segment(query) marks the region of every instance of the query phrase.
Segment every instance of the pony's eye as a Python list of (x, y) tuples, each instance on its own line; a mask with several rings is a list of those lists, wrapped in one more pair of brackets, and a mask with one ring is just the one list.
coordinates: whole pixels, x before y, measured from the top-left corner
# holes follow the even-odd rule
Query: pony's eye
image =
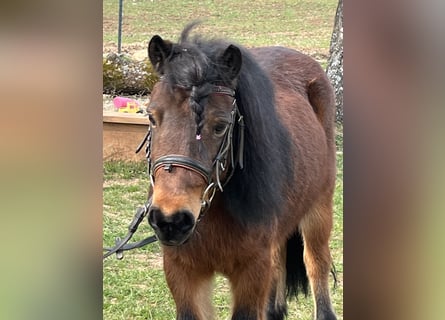
[(228, 124), (226, 123), (220, 123), (216, 125), (215, 124), (214, 130), (214, 134), (218, 137), (220, 137), (224, 135), (228, 127)]
[(149, 112), (148, 117), (150, 122), (153, 127), (157, 126), (156, 125), (156, 122), (152, 114), (150, 113)]

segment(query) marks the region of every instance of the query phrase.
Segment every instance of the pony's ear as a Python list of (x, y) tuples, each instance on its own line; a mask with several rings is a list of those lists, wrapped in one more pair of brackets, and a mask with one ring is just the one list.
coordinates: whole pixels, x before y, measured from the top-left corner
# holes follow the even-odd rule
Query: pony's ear
[(238, 75), (240, 71), (242, 63), (242, 56), (241, 52), (239, 48), (233, 45), (229, 45), (221, 56), (219, 61), (224, 68), (225, 76), (227, 79), (234, 80)]
[(148, 53), (150, 61), (153, 66), (158, 73), (163, 74), (163, 68), (165, 60), (169, 57), (172, 51), (172, 43), (169, 41), (165, 41), (159, 36), (155, 34), (150, 41), (148, 47)]

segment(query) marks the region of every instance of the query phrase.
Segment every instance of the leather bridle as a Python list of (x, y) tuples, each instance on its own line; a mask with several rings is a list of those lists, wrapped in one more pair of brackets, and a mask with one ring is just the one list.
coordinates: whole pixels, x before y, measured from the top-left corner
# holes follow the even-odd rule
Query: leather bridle
[[(210, 205), (214, 195), (217, 189), (223, 192), (223, 186), (227, 184), (233, 174), (237, 164), (243, 169), (244, 128), (244, 122), (243, 117), (240, 113), (236, 102), (235, 91), (227, 87), (216, 85), (212, 86), (212, 93), (227, 95), (233, 97), (231, 114), (231, 118), (225, 133), (218, 152), (213, 161), (212, 167), (208, 168), (197, 160), (186, 156), (173, 154), (163, 156), (155, 160), (152, 165), (150, 160), (151, 148), (151, 132), (147, 133), (147, 139), (143, 142), (147, 143), (146, 154), (149, 165), (149, 173), (153, 187), (155, 183), (155, 175), (158, 170), (163, 169), (168, 172), (172, 171), (173, 167), (178, 167), (183, 168), (201, 176), (207, 184), (201, 198), (201, 210), (198, 221)], [(233, 131), (236, 124), (239, 128), (238, 137), (238, 149), (235, 156), (233, 140)], [(226, 176), (224, 183), (221, 182), (221, 174), (227, 170), (229, 161), (231, 165), (231, 170)], [(149, 131), (152, 130), (150, 125)]]
[[(233, 97), (231, 116), (231, 120), (227, 128), (217, 154), (210, 169), (195, 159), (182, 155), (173, 154), (162, 156), (157, 159), (152, 163), (151, 158), (151, 144), (153, 129), (151, 122), (143, 140), (136, 150), (137, 154), (145, 144), (145, 151), (148, 164), (148, 172), (150, 179), (152, 189), (155, 183), (155, 175), (158, 170), (163, 169), (170, 173), (174, 167), (179, 167), (190, 171), (201, 176), (207, 184), (201, 197), (201, 207), (197, 223), (200, 221), (209, 208), (218, 188), (223, 193), (223, 188), (229, 181), (233, 175), (237, 164), (243, 169), (244, 129), (244, 120), (237, 106), (234, 90), (224, 86), (216, 85), (212, 85), (211, 93), (215, 94), (226, 95)], [(117, 238), (115, 247), (111, 248), (103, 248), (108, 252), (104, 255), (104, 259), (114, 253), (118, 259), (123, 259), (123, 251), (141, 247), (157, 240), (155, 236), (149, 237), (139, 242), (131, 244), (127, 244), (139, 225), (150, 210), (152, 200), (151, 196), (144, 205), (138, 209), (134, 218), (129, 227), (129, 232), (123, 240)], [(233, 141), (233, 131), (236, 124), (238, 127), (238, 148), (235, 153)], [(221, 176), (228, 168), (229, 161), (230, 163), (230, 171), (226, 175), (224, 182), (221, 181)]]

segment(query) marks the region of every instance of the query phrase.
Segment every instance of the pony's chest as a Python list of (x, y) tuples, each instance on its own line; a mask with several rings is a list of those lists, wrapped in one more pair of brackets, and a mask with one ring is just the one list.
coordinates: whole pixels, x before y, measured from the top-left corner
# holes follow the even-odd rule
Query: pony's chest
[(229, 223), (221, 221), (213, 221), (209, 220), (197, 227), (193, 236), (187, 244), (182, 248), (178, 250), (178, 256), (183, 264), (193, 268), (202, 268), (208, 271), (229, 275), (247, 263), (258, 259), (258, 253), (265, 252), (270, 245), (270, 233), (265, 230), (260, 229), (254, 230), (251, 228), (245, 229), (234, 223)]
[(235, 258), (236, 260), (241, 251), (242, 244), (246, 242), (246, 238), (247, 234), (234, 225), (225, 223), (215, 223), (211, 225), (207, 224), (203, 224), (202, 227), (197, 229), (196, 236), (193, 240), (195, 248), (192, 253), (197, 259), (208, 261), (211, 264), (216, 268), (230, 264)]

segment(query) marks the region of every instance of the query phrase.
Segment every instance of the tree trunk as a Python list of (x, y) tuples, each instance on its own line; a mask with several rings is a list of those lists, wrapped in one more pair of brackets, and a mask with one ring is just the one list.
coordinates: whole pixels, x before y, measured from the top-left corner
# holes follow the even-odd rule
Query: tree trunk
[(330, 50), (330, 55), (326, 72), (334, 88), (335, 93), (336, 109), (336, 122), (342, 124), (343, 122), (343, 0), (339, 0), (336, 13), (335, 20), (334, 28), (331, 39)]

